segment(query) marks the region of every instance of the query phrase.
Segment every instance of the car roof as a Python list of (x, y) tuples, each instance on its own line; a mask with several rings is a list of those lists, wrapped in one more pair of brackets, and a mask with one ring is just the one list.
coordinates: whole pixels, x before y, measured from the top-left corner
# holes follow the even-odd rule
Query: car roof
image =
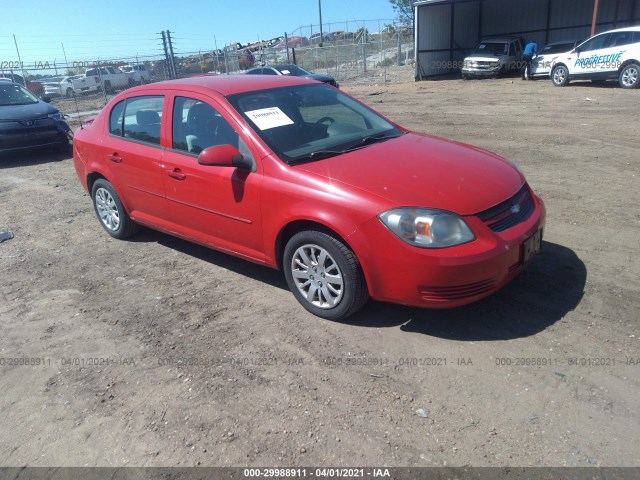
[(134, 92), (151, 92), (156, 91), (161, 92), (165, 90), (178, 90), (205, 93), (208, 91), (213, 91), (225, 96), (251, 91), (274, 88), (309, 84), (312, 83), (321, 83), (304, 77), (300, 77), (276, 75), (221, 75), (219, 76), (200, 76), (154, 83), (127, 89), (125, 93)]
[(636, 25), (638, 26), (634, 26), (616, 29), (614, 30), (610, 30), (596, 34), (597, 35), (599, 35), (601, 33), (623, 32), (626, 31), (640, 31), (640, 25)]
[(492, 37), (484, 39), (479, 43), (492, 42), (510, 42), (515, 40), (522, 39), (522, 37), (516, 36), (507, 36), (503, 37)]

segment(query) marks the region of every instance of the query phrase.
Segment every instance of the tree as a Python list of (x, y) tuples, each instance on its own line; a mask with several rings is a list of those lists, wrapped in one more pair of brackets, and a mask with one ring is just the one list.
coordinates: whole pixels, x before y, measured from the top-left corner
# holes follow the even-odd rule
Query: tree
[(412, 28), (414, 24), (414, 8), (413, 4), (415, 0), (389, 0), (392, 5), (394, 11), (399, 22)]

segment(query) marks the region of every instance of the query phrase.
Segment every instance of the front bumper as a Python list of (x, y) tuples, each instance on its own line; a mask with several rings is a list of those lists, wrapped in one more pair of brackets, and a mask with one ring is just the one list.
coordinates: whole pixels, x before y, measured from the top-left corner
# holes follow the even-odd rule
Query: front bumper
[(452, 308), (477, 301), (498, 291), (518, 275), (526, 266), (523, 262), (525, 241), (544, 228), (546, 214), (543, 201), (534, 195), (535, 208), (527, 219), (500, 233), (496, 233), (476, 216), (463, 217), (477, 237), (475, 241), (454, 247), (439, 249), (427, 249), (415, 247), (400, 240), (375, 217), (348, 238), (350, 244), (359, 258), (364, 271), (371, 297), (376, 300), (418, 307), (439, 308)]
[(468, 77), (488, 77), (500, 75), (501, 69), (498, 65), (498, 67), (489, 69), (485, 69), (465, 68), (462, 69), (462, 75)]
[(51, 125), (41, 126), (7, 129), (0, 130), (0, 152), (4, 153), (45, 147), (58, 146), (63, 146), (69, 143), (71, 136), (69, 126), (63, 121), (54, 121)]

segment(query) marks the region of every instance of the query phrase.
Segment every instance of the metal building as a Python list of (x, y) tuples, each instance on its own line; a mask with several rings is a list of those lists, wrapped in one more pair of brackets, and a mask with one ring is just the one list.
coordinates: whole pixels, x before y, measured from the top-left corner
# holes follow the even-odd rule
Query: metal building
[(640, 24), (640, 0), (423, 0), (415, 3), (415, 41), (416, 79), (419, 80), (460, 70), (462, 60), (475, 49), (480, 40), (492, 36), (518, 35), (524, 37), (526, 41), (534, 40), (541, 46), (553, 41), (572, 40), (582, 40), (590, 37), (593, 23), (596, 33), (616, 28)]

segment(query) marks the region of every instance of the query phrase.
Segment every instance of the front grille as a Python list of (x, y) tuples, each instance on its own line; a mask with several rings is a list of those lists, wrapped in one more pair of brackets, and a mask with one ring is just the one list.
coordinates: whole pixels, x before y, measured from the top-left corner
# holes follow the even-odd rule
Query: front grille
[(521, 263), (516, 263), (509, 268), (507, 277), (507, 281), (510, 281), (517, 277), (523, 270), (523, 267)]
[(490, 229), (496, 232), (502, 232), (526, 220), (533, 212), (535, 207), (531, 193), (526, 183), (516, 194), (509, 199), (476, 215), (491, 228)]
[(423, 300), (430, 301), (442, 301), (462, 299), (479, 295), (494, 289), (496, 284), (494, 279), (490, 278), (481, 281), (463, 285), (453, 286), (419, 286), (418, 290)]

